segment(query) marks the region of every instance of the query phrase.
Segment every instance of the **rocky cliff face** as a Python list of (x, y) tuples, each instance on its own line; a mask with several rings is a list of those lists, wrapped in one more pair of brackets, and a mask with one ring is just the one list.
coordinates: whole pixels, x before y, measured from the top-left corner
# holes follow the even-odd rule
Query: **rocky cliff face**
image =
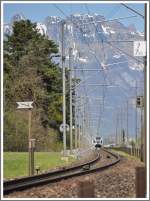
[[(83, 94), (86, 90), (86, 94), (90, 96), (96, 96), (101, 95), (105, 96), (105, 108), (112, 108), (109, 110), (102, 111), (104, 120), (101, 120), (101, 126), (107, 126), (106, 133), (111, 132), (112, 127), (114, 127), (113, 122), (113, 117), (116, 106), (124, 104), (125, 101), (131, 97), (135, 96), (135, 84), (137, 80), (139, 82), (143, 81), (143, 67), (142, 58), (135, 58), (133, 55), (133, 41), (138, 40), (144, 40), (144, 34), (135, 29), (134, 25), (126, 27), (119, 21), (107, 21), (104, 16), (95, 13), (94, 15), (84, 14), (85, 15), (77, 14), (68, 16), (66, 20), (65, 31), (65, 37), (64, 39), (65, 45), (66, 65), (68, 65), (68, 51), (70, 47), (73, 48), (73, 63), (74, 67), (79, 68), (99, 69), (101, 73), (89, 71), (77, 71), (75, 75), (83, 79), (89, 77), (85, 82), (85, 86), (79, 88), (78, 95)], [(59, 45), (61, 45), (61, 18), (56, 16), (49, 16), (41, 22), (37, 22), (37, 28), (40, 33), (46, 35), (53, 40)], [(12, 17), (10, 24), (4, 24), (4, 34), (12, 34), (12, 26), (14, 21), (24, 19), (24, 16), (17, 15)], [(98, 87), (94, 90), (90, 87), (88, 87), (88, 84), (104, 83), (104, 82), (112, 85), (116, 85), (119, 87)], [(130, 105), (130, 112), (133, 116), (135, 111), (135, 106)], [(97, 112), (97, 106), (96, 103), (91, 106), (91, 110)], [(139, 94), (143, 94), (143, 86), (137, 89)], [(134, 129), (132, 125), (129, 125), (130, 129), (130, 132), (135, 133)], [(105, 122), (105, 116), (110, 123)], [(131, 121), (133, 125), (135, 123), (132, 117)], [(138, 63), (137, 59), (140, 60)]]

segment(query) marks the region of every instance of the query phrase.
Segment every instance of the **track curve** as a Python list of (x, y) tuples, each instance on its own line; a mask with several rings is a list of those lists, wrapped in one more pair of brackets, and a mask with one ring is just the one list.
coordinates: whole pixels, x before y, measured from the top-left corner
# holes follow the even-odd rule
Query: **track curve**
[[(57, 170), (46, 173), (33, 176), (27, 177), (22, 178), (8, 181), (4, 181), (3, 186), (4, 191), (3, 189), (4, 194), (8, 194), (14, 191), (22, 190), (26, 189), (30, 187), (33, 187), (49, 183), (58, 181), (62, 179), (65, 179), (73, 177), (82, 175), (87, 174), (98, 171), (101, 171), (113, 165), (114, 165), (120, 161), (120, 157), (117, 155), (105, 149), (101, 149), (103, 153), (104, 151), (106, 155), (105, 157), (105, 161), (103, 165), (102, 166), (101, 159), (102, 159), (100, 153), (102, 152), (101, 151), (96, 151), (95, 153), (95, 157), (94, 159), (82, 164), (74, 166), (74, 167)], [(111, 161), (110, 159), (111, 157)]]

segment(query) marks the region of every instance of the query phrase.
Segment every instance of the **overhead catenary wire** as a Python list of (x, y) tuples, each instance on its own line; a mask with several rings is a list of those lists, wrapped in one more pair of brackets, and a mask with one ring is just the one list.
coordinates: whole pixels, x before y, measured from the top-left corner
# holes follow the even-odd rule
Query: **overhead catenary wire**
[[(99, 61), (96, 56), (95, 54), (96, 61), (97, 59), (98, 63)], [(120, 50), (118, 47), (119, 51), (121, 51), (123, 50)], [(130, 56), (129, 54), (128, 56)], [(65, 14), (65, 16), (66, 16), (66, 15)], [(81, 29), (80, 30), (81, 32)], [(89, 47), (89, 44), (88, 45)], [(112, 46), (112, 45), (111, 44), (111, 46)], [(125, 52), (124, 51), (124, 53), (125, 53)]]
[(137, 14), (144, 19), (144, 15), (139, 12), (136, 10), (130, 7), (123, 3), (120, 4), (133, 12)]
[(112, 9), (107, 16), (107, 18), (110, 18), (110, 15), (112, 17), (113, 16), (117, 13), (118, 13), (121, 7), (121, 5), (120, 4), (116, 4)]
[[(96, 54), (94, 54), (95, 58), (98, 62), (101, 67), (101, 64), (97, 58)], [(89, 41), (87, 44), (90, 50), (91, 50), (91, 48), (89, 44)], [(79, 28), (79, 29), (82, 33), (83, 35), (83, 32), (81, 28)], [(74, 22), (73, 23), (74, 25)], [(78, 25), (77, 24), (77, 26), (78, 26)]]
[[(118, 51), (123, 53), (133, 59), (140, 63), (142, 63), (144, 62), (134, 57), (123, 50), (111, 44), (112, 43), (106, 40), (104, 40), (102, 41), (114, 48), (118, 50)], [(98, 22), (97, 20), (94, 24), (96, 31), (98, 32), (96, 25), (97, 22), (98, 24)], [(104, 22), (108, 21), (106, 20), (105, 21), (101, 21), (101, 23)], [(89, 8), (87, 6), (86, 4), (86, 8)], [(135, 17), (136, 16), (132, 16), (130, 17)], [(122, 18), (117, 18), (120, 19), (124, 19)], [(126, 18), (130, 18), (128, 17), (126, 17)], [(111, 20), (107, 20), (109, 21), (111, 21)], [(125, 16), (124, 18), (125, 20)]]
[[(105, 100), (107, 89), (104, 85), (102, 89), (103, 91), (103, 103), (102, 112), (101, 109), (101, 105), (99, 105), (99, 114), (102, 114), (100, 115), (99, 116), (98, 124), (97, 131), (97, 136), (99, 133), (101, 122), (102, 116), (104, 113), (104, 109), (105, 107), (104, 106)], [(106, 64), (106, 56), (104, 43), (102, 38), (101, 41), (100, 41), (102, 45), (102, 49), (103, 53), (104, 61)], [(103, 71), (104, 76), (103, 74), (104, 83), (106, 81), (107, 75), (105, 71)], [(96, 31), (98, 31), (97, 28), (96, 24), (94, 22), (94, 24)], [(86, 7), (87, 11), (89, 11), (87, 4)]]
[[(95, 24), (94, 23), (94, 25), (95, 25)], [(96, 30), (97, 30), (97, 29), (96, 28)], [(107, 41), (106, 40), (106, 42), (107, 42)], [(120, 49), (119, 48), (119, 50), (120, 50)]]
[[(103, 91), (102, 90), (103, 96), (103, 101), (102, 110), (101, 108), (101, 104), (99, 104), (99, 116), (97, 130), (97, 135), (99, 135), (99, 133), (101, 122), (102, 116), (104, 112), (104, 101), (106, 94), (106, 89), (104, 85), (102, 89)], [(102, 49), (104, 61), (106, 61), (106, 57), (105, 48), (103, 41), (103, 39), (101, 39)], [(104, 74), (103, 77), (105, 83), (107, 75), (104, 70), (103, 73)], [(89, 11), (88, 6), (86, 4), (86, 8), (89, 13)], [(95, 22), (94, 24), (94, 25), (97, 30), (96, 24), (95, 26)]]
[[(87, 97), (87, 89), (86, 89), (86, 85), (84, 84), (84, 90)], [(85, 75), (84, 75), (84, 72), (82, 71), (82, 74), (85, 79)], [(90, 104), (88, 108), (90, 110)], [(90, 124), (88, 125), (90, 130)], [(87, 101), (89, 103), (89, 99), (87, 99), (88, 101)], [(89, 115), (88, 115), (88, 118), (89, 118)], [(88, 113), (88, 114), (90, 114)]]
[[(98, 58), (97, 61), (99, 62)], [(80, 31), (81, 31), (81, 30), (80, 29)]]
[[(143, 61), (137, 59), (123, 50), (113, 45), (112, 45), (110, 41), (103, 41), (103, 42), (116, 49), (118, 49), (116, 50), (125, 54), (125, 55), (140, 63), (143, 63)], [(72, 23), (77, 27), (78, 27), (81, 32), (82, 33), (83, 33), (82, 29), (79, 27), (78, 26), (76, 23)], [(100, 59), (97, 60), (101, 67), (101, 64), (99, 60)], [(64, 16), (68, 17), (67, 16), (67, 15), (64, 14)], [(88, 45), (89, 45), (89, 44), (88, 43)], [(96, 58), (96, 55), (95, 56)]]
[[(111, 42), (104, 40), (103, 41), (103, 42), (109, 45), (114, 48), (120, 52), (124, 53), (126, 55), (139, 63), (143, 63), (144, 62), (140, 60), (127, 53), (127, 52), (111, 44)], [(61, 9), (57, 6), (54, 4), (54, 5), (65, 17), (69, 17), (61, 10), (63, 9)], [(76, 23), (71, 20), (72, 23), (78, 28), (79, 28), (79, 29), (82, 33), (83, 35), (83, 31), (82, 30), (77, 23)], [(99, 60), (96, 55), (95, 53), (94, 55), (96, 60), (99, 64), (101, 67), (101, 64)], [(87, 44), (90, 50), (92, 51), (91, 47), (90, 47), (89, 43)], [(95, 22), (94, 24), (95, 26), (97, 22)]]
[[(96, 23), (101, 23), (113, 21), (125, 19), (137, 17), (138, 16), (134, 15), (132, 16), (128, 16), (117, 18), (105, 20), (100, 21), (96, 21)], [(83, 26), (89, 24), (95, 24), (95, 22), (93, 21), (91, 22), (79, 24), (79, 26)]]
[[(119, 51), (124, 52), (120, 50), (122, 49), (118, 48)], [(114, 47), (113, 45), (108, 42), (109, 44)], [(128, 56), (130, 56), (129, 53)], [(107, 41), (105, 41), (106, 42), (107, 44)], [(139, 60), (138, 59), (138, 61), (139, 61)], [(143, 62), (142, 61), (142, 63), (143, 63)]]
[(55, 8), (59, 10), (64, 16), (64, 17), (68, 17), (67, 16), (63, 11), (63, 10), (59, 8), (60, 7), (55, 4), (52, 4)]
[(87, 3), (85, 3), (84, 6), (85, 6), (87, 11), (88, 11), (88, 14), (90, 14), (90, 11), (87, 5)]
[(118, 50), (118, 51), (123, 53), (129, 57), (133, 59), (139, 63), (143, 63), (144, 62), (140, 60), (127, 53), (127, 52), (111, 44), (111, 42), (105, 41), (104, 40), (105, 43), (114, 48)]
[[(140, 63), (144, 63), (140, 60), (139, 60), (126, 52), (119, 48), (111, 44), (112, 43), (105, 40), (103, 40), (103, 42), (118, 50), (118, 51), (123, 53), (133, 59)], [(53, 5), (67, 18), (68, 16), (61, 10), (63, 9), (61, 9), (57, 6), (54, 4)], [(83, 35), (83, 32), (81, 28), (82, 27), (79, 27), (79, 25), (71, 20), (72, 24), (73, 24), (78, 28), (79, 28), (79, 29), (82, 33)], [(97, 58), (96, 54), (94, 54), (95, 58), (100, 65), (102, 64), (100, 63), (98, 58)], [(87, 44), (90, 50), (92, 51), (92, 50), (89, 45), (89, 43)], [(97, 23), (96, 21), (94, 24)], [(117, 18), (114, 19), (117, 20)]]

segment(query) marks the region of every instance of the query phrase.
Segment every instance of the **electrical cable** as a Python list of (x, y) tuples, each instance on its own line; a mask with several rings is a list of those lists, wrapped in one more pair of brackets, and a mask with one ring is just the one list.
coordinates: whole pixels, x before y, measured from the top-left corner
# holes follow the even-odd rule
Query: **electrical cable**
[(133, 12), (137, 14), (144, 19), (144, 15), (143, 15), (136, 10), (130, 7), (123, 3), (120, 4)]
[[(108, 44), (110, 46), (116, 49), (120, 52), (122, 52), (129, 57), (135, 60), (140, 63), (141, 63), (143, 62), (133, 57), (129, 54), (123, 50), (111, 44), (111, 42), (106, 41), (102, 41)], [(79, 29), (82, 33), (83, 35), (83, 30), (79, 27), (78, 26), (77, 24), (73, 22), (73, 23), (76, 27), (80, 28)], [(68, 16), (63, 12), (61, 12), (61, 9), (56, 8), (62, 13), (64, 13), (62, 14), (66, 17)], [(101, 67), (101, 64), (97, 58), (95, 53), (95, 58), (100, 65)], [(89, 48), (90, 49), (91, 49), (89, 43), (87, 44)]]

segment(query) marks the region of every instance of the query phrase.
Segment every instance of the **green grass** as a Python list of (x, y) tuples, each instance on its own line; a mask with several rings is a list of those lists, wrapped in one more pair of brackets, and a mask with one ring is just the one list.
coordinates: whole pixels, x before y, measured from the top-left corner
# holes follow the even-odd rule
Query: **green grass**
[[(27, 176), (28, 174), (28, 153), (26, 152), (5, 152), (4, 155), (4, 178), (8, 178), (6, 179), (13, 178), (23, 176)], [(60, 166), (68, 165), (70, 163), (74, 160), (76, 160), (70, 157), (68, 162), (61, 160), (62, 155), (58, 152), (36, 152), (35, 155), (35, 166), (40, 166), (41, 171), (43, 171)]]
[(128, 154), (128, 153), (121, 151), (113, 149), (111, 149), (113, 152), (118, 153), (118, 154), (130, 159), (132, 159), (140, 161), (140, 159), (134, 156)]

